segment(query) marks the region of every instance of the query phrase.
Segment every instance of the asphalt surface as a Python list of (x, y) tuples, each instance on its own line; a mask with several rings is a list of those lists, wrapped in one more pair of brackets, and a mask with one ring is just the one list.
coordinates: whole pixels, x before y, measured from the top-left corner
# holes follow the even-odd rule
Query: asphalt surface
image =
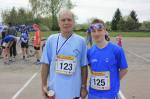
[[(125, 78), (121, 81), (121, 91), (125, 97), (127, 99), (150, 99), (149, 88), (150, 90), (150, 38), (123, 38), (123, 46), (126, 53), (127, 58), (129, 66), (129, 71)], [(21, 92), (17, 95), (15, 99), (42, 99), (41, 88), (40, 83), (41, 83), (39, 71), (40, 71), (40, 65), (35, 65), (34, 62), (36, 59), (32, 57), (25, 61), (22, 60), (22, 56), (19, 54), (16, 58), (16, 62), (12, 63), (9, 65), (4, 65), (2, 59), (0, 59), (0, 99), (13, 99), (13, 98), (20, 89), (23, 88)], [(25, 89), (24, 87), (23, 89), (24, 85), (30, 80), (26, 86)], [(111, 40), (115, 41), (114, 38)]]

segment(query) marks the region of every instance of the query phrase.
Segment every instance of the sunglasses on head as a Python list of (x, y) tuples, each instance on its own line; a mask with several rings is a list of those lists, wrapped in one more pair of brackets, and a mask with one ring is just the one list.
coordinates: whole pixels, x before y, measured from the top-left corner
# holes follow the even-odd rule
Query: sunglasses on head
[(93, 32), (95, 30), (99, 30), (104, 28), (104, 25), (101, 23), (95, 23), (97, 24), (92, 24), (90, 27), (90, 31)]

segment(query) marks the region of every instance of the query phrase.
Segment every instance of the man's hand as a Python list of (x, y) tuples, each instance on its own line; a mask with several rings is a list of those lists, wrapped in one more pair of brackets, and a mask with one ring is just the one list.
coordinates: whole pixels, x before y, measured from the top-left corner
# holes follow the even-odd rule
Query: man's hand
[(44, 98), (45, 99), (50, 99), (47, 94), (48, 93), (47, 86), (42, 86), (42, 94)]
[(81, 94), (80, 92), (82, 99), (85, 99), (88, 93), (87, 89), (85, 88), (81, 88)]

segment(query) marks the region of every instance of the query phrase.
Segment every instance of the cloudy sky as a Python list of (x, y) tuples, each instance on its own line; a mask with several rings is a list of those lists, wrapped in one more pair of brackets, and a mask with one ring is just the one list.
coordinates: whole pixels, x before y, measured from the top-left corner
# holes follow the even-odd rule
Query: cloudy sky
[[(77, 22), (80, 23), (88, 22), (86, 21), (89, 19), (95, 17), (102, 19), (105, 21), (109, 21), (112, 20), (113, 15), (117, 8), (120, 8), (121, 11), (123, 16), (125, 16), (129, 14), (131, 10), (135, 10), (137, 13), (138, 17), (140, 21), (141, 22), (146, 20), (150, 20), (150, 0), (72, 0), (75, 5), (76, 5), (73, 11), (78, 18)], [(0, 0), (0, 11), (4, 10), (5, 9), (10, 9), (14, 6), (18, 8), (21, 7), (27, 8), (30, 9), (30, 4), (29, 6), (28, 0)], [(0, 20), (1, 22), (1, 17)]]

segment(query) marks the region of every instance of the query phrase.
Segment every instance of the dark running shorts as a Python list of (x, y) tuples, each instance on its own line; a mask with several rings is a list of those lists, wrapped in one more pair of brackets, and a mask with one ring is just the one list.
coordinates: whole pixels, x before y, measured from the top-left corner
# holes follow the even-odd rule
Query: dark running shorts
[(28, 48), (28, 43), (23, 43), (22, 41), (21, 46), (21, 48)]
[(40, 50), (40, 47), (36, 47), (34, 46), (35, 51), (36, 50)]

